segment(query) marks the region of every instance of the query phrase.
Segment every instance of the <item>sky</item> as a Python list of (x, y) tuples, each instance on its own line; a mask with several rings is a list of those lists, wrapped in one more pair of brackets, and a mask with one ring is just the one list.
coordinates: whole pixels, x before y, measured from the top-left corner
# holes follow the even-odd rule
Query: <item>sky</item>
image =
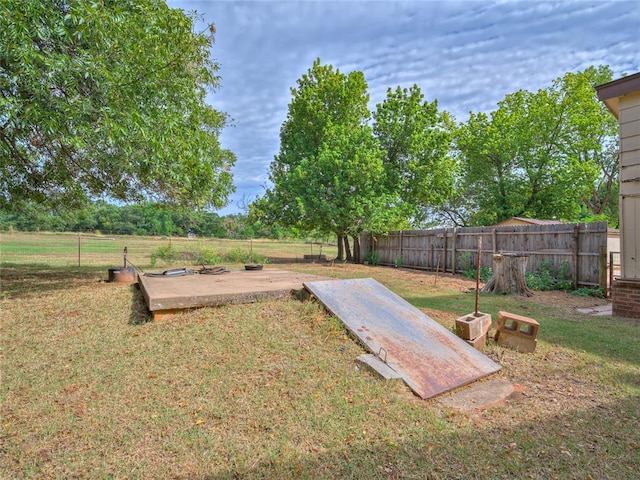
[(229, 115), (233, 124), (221, 134), (221, 144), (238, 156), (233, 171), (236, 192), (219, 215), (242, 213), (249, 203), (263, 194), (268, 186), (269, 165), (279, 150), (279, 131), (286, 117), (292, 89), (317, 58), (344, 73), (362, 71), (369, 88), (371, 110), (384, 100), (388, 88), (419, 86), (427, 101), (437, 100), (439, 109), (449, 111), (460, 123), (469, 119), (469, 112), (491, 112), (506, 95), (522, 89), (533, 91), (550, 86), (553, 80), (569, 72), (581, 71), (591, 65), (610, 65), (616, 78), (640, 71), (640, 1), (381, 1), (222, 1), (168, 0), (168, 6), (189, 12), (196, 11), (205, 23), (215, 23), (217, 30), (211, 56), (220, 64), (221, 87), (207, 97), (207, 103)]

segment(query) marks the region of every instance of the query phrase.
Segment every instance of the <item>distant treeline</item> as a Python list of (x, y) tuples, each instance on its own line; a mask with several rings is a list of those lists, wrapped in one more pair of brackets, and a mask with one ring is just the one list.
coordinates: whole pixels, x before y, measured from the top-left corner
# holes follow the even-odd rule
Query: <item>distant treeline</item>
[(77, 209), (53, 209), (37, 203), (27, 203), (8, 211), (0, 211), (0, 231), (39, 231), (66, 232), (73, 231), (128, 235), (188, 236), (190, 234), (223, 238), (299, 238), (300, 234), (294, 229), (286, 229), (276, 226), (267, 226), (259, 222), (251, 222), (246, 215), (239, 214), (220, 216), (216, 213), (195, 211), (184, 208), (169, 208), (151, 203), (119, 206), (102, 201), (98, 201)]

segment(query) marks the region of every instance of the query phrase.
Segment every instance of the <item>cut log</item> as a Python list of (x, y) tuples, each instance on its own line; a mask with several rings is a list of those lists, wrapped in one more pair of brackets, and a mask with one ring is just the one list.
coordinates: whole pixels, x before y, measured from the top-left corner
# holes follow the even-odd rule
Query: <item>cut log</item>
[(529, 297), (534, 295), (533, 291), (528, 288), (525, 277), (526, 268), (528, 260), (528, 256), (524, 255), (503, 253), (493, 255), (493, 275), (481, 290), (482, 293), (490, 293), (503, 294), (514, 293), (520, 295)]

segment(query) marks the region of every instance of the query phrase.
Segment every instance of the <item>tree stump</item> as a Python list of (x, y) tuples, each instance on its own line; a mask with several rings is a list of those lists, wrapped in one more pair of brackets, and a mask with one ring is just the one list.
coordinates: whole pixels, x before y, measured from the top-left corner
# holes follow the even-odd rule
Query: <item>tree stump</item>
[(506, 253), (493, 255), (493, 275), (480, 291), (483, 293), (503, 293), (501, 294), (514, 293), (528, 297), (534, 295), (533, 291), (528, 288), (525, 277), (526, 267), (528, 260), (528, 256), (524, 255)]

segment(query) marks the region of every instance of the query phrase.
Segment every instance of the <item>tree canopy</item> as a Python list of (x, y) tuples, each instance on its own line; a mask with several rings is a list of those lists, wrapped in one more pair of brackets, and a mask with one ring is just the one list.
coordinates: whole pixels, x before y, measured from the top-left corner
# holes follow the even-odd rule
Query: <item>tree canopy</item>
[[(378, 105), (373, 117), (368, 109), (368, 88), (362, 72), (343, 73), (317, 60), (293, 90), (287, 118), (282, 126), (280, 151), (271, 164), (270, 176), (273, 186), (262, 199), (254, 203), (253, 212), (288, 225), (334, 233), (343, 241), (350, 236), (354, 238), (354, 253), (358, 257), (358, 235), (365, 230), (383, 232), (409, 225), (409, 221), (417, 216), (423, 208), (443, 201), (451, 191), (455, 169), (449, 153), (451, 123), (446, 114), (438, 111), (436, 102), (425, 102), (419, 88), (389, 90), (385, 101)], [(344, 253), (350, 258), (349, 243), (344, 241)]]
[(443, 210), (448, 219), (463, 225), (491, 225), (513, 216), (574, 221), (586, 217), (602, 214), (610, 205), (617, 180), (617, 150), (615, 143), (617, 128), (615, 120), (595, 96), (593, 85), (611, 80), (611, 71), (606, 67), (591, 67), (583, 72), (569, 73), (553, 82), (551, 87), (534, 92), (522, 90), (507, 95), (490, 114), (471, 113), (468, 121), (459, 125), (455, 135), (455, 145), (459, 155), (462, 173), (457, 182), (457, 191)]
[(387, 96), (383, 102), (377, 105), (374, 115), (374, 133), (384, 153), (387, 192), (394, 192), (398, 200), (394, 207), (403, 211), (407, 218), (418, 219), (423, 218), (428, 208), (440, 205), (452, 195), (457, 166), (454, 158), (451, 154), (451, 133), (453, 122), (446, 111), (438, 111), (437, 100), (430, 102), (424, 100), (424, 95), (416, 84), (409, 88), (388, 89)]
[[(264, 199), (254, 205), (253, 211), (261, 209), (264, 216), (289, 226), (296, 226), (308, 230), (315, 229), (327, 233), (335, 233), (343, 243), (349, 234), (354, 237), (382, 217), (385, 198), (382, 153), (374, 140), (369, 122), (367, 85), (361, 72), (342, 73), (329, 65), (321, 65), (319, 58), (297, 82), (297, 87), (291, 90), (292, 96), (287, 117), (281, 128), (280, 139), (280, 151), (271, 164), (270, 177), (273, 187), (266, 192)], [(350, 258), (349, 244), (345, 242), (346, 250), (340, 250), (339, 256), (345, 253)]]
[(230, 168), (235, 162), (235, 155), (221, 147), (218, 139), (228, 117), (205, 103), (206, 94), (219, 86), (218, 65), (210, 56), (214, 25), (206, 33), (194, 33), (192, 20), (180, 10), (168, 8), (163, 0), (91, 1), (87, 0), (15, 1), (1, 0), (0, 5), (0, 199), (0, 203), (7, 204), (29, 199), (53, 204), (78, 205), (91, 198), (105, 197), (125, 201), (149, 200), (205, 207), (222, 207), (233, 190)]

